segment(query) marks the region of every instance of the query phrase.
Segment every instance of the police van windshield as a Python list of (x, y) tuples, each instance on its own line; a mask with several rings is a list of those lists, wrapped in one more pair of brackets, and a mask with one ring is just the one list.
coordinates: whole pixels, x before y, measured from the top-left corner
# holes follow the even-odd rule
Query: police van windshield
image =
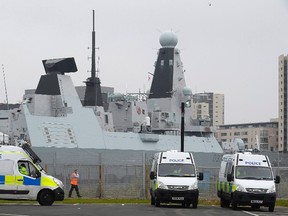
[(267, 167), (246, 166), (245, 166), (237, 166), (236, 169), (235, 174), (237, 179), (248, 179), (265, 180), (273, 180), (272, 172), (271, 168)]
[(196, 177), (194, 165), (192, 164), (161, 164), (159, 165), (158, 176), (165, 177)]

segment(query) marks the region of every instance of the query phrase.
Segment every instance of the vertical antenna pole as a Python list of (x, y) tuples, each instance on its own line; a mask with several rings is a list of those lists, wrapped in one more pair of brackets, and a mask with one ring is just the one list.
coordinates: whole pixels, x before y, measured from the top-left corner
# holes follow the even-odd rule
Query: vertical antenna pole
[(95, 87), (95, 105), (97, 108), (97, 86), (96, 81), (97, 83), (96, 74), (96, 66), (95, 57), (96, 59), (95, 54), (95, 20), (94, 9), (93, 11), (93, 23), (92, 40), (92, 61), (91, 72), (91, 76), (92, 82), (95, 84), (93, 84)]
[(93, 12), (93, 24), (92, 39), (92, 58), (91, 73), (91, 78), (94, 80), (96, 76), (96, 67), (95, 63), (96, 65), (95, 60), (95, 35), (94, 20), (94, 9)]
[(8, 94), (7, 92), (6, 83), (4, 68), (4, 65), (2, 64), (3, 77), (4, 83), (5, 92), (7, 105), (7, 110), (9, 110)]

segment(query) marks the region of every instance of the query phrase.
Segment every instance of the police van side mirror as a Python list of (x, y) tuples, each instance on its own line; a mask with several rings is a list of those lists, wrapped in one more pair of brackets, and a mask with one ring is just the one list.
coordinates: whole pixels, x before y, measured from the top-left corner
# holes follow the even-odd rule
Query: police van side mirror
[(203, 173), (201, 172), (199, 172), (198, 176), (198, 180), (200, 180), (200, 181), (204, 179)]
[(150, 178), (151, 180), (155, 179), (155, 173), (156, 172), (152, 171), (150, 173)]
[(40, 178), (41, 176), (41, 172), (38, 170), (36, 170), (36, 178)]
[(278, 184), (280, 183), (280, 176), (276, 176), (274, 180), (275, 183)]
[(232, 174), (227, 174), (227, 181), (230, 182), (234, 180), (232, 176)]

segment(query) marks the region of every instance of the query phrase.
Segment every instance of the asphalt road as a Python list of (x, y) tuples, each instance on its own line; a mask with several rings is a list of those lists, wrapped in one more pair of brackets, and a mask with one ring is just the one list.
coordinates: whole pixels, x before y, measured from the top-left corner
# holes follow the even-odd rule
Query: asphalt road
[(283, 216), (288, 215), (288, 208), (276, 207), (274, 213), (268, 212), (267, 208), (262, 208), (262, 206), (260, 210), (251, 210), (251, 208), (239, 208), (239, 210), (234, 211), (230, 209), (225, 208), (221, 208), (218, 206), (200, 206), (196, 209), (190, 208), (183, 208), (179, 206), (175, 205), (171, 206), (170, 205), (162, 206), (158, 208), (147, 204), (89, 204), (91, 205), (83, 204), (75, 204), (67, 205), (69, 204), (62, 205), (58, 204), (51, 206), (44, 206), (34, 205), (20, 204), (14, 203), (16, 204), (4, 204), (0, 205), (0, 216), (70, 216), (133, 216), (145, 216), (149, 215), (158, 216), (183, 216), (187, 215), (192, 216), (194, 215), (201, 216), (261, 216), (276, 215)]

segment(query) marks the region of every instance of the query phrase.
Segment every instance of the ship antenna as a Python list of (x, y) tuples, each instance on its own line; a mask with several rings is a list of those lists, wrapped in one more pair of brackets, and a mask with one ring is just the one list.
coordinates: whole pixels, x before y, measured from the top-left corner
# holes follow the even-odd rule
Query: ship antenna
[(93, 11), (93, 24), (92, 39), (92, 58), (91, 56), (92, 60), (91, 71), (91, 76), (92, 80), (95, 80), (96, 74), (95, 76), (96, 72), (96, 68), (95, 55), (95, 32), (94, 17), (94, 9)]
[[(93, 11), (93, 24), (92, 39), (92, 43), (91, 70), (91, 77), (87, 78), (85, 82), (86, 83), (85, 96), (83, 104), (85, 106), (103, 106), (103, 102), (101, 92), (101, 87), (100, 85), (101, 83), (99, 78), (97, 72), (99, 72), (99, 65), (96, 72), (96, 60), (95, 50), (100, 48), (96, 48), (95, 45), (95, 23), (94, 19), (95, 15), (94, 14), (94, 9)], [(99, 62), (99, 61), (97, 62), (98, 64)]]
[(3, 77), (4, 83), (5, 92), (7, 105), (7, 110), (9, 110), (8, 94), (7, 92), (6, 83), (4, 68), (4, 65), (2, 64)]

